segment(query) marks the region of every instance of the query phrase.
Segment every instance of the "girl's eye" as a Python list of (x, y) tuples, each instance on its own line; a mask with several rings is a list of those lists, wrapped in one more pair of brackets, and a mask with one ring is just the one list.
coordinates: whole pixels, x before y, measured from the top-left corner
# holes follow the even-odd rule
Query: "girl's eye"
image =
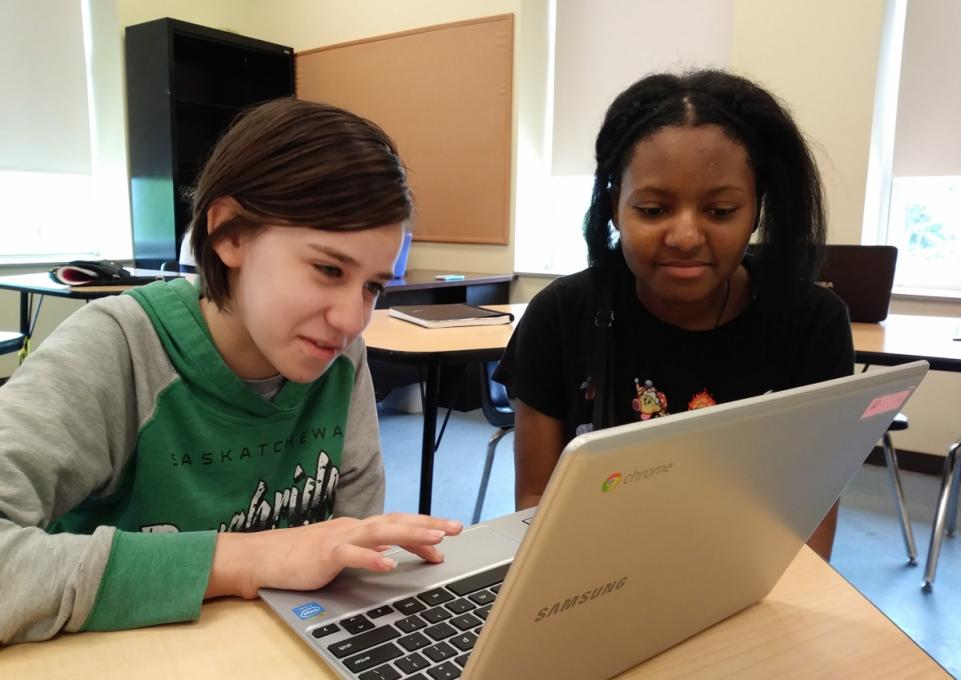
[(737, 211), (737, 207), (717, 207), (709, 209), (709, 213), (713, 216), (719, 218), (726, 218), (731, 216)]
[(314, 266), (316, 270), (325, 276), (334, 279), (340, 278), (343, 274), (342, 270), (338, 266), (319, 264), (315, 264)]
[(381, 284), (376, 282), (369, 282), (365, 284), (365, 288), (372, 296), (377, 297), (384, 292), (385, 287)]
[(657, 217), (666, 214), (667, 210), (661, 206), (649, 206), (645, 205), (643, 206), (635, 206), (635, 210), (644, 217)]

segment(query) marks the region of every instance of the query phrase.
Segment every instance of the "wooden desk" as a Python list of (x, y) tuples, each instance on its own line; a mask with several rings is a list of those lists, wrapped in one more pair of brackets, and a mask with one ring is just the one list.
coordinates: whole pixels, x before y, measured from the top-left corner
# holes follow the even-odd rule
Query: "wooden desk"
[(426, 369), (424, 415), (419, 506), (419, 513), (430, 514), (438, 403), (441, 365), (474, 361), (491, 361), (498, 360), (527, 304), (511, 305), (487, 305), (492, 308), (510, 311), (516, 316), (513, 324), (429, 329), (390, 317), (388, 310), (375, 310), (371, 321), (363, 335), (370, 358), (397, 363), (421, 366)]
[[(47, 272), (38, 272), (25, 274), (0, 277), (0, 288), (20, 293), (20, 332), (29, 338), (33, 320), (32, 303), (31, 296), (35, 294), (43, 296), (50, 296), (84, 300), (90, 300), (120, 294), (130, 289), (131, 285), (89, 286), (69, 286), (53, 281)], [(160, 279), (165, 273), (158, 270), (128, 268), (133, 276), (156, 276)], [(174, 272), (166, 272), (169, 277)]]
[[(477, 305), (504, 304), (509, 301), (509, 288), (515, 274), (473, 273), (455, 271), (425, 270), (408, 270), (403, 278), (390, 281), (378, 302), (378, 308), (385, 308), (391, 305), (438, 304), (464, 302)], [(436, 280), (436, 276), (445, 274), (463, 274), (463, 280), (449, 281)]]
[[(409, 304), (434, 304), (460, 302), (479, 305), (501, 303), (506, 303), (509, 297), (509, 286), (515, 274), (463, 273), (464, 279), (455, 281), (438, 281), (435, 276), (454, 272), (434, 270), (409, 270), (402, 279), (390, 281), (378, 303), (378, 307)], [(46, 271), (25, 274), (0, 277), (0, 288), (20, 293), (20, 332), (29, 335), (33, 319), (31, 296), (35, 294), (84, 300), (89, 300), (123, 293), (132, 286), (126, 285), (104, 286), (69, 286), (54, 282)], [(126, 267), (129, 271), (136, 276), (163, 275), (161, 271)], [(193, 279), (196, 274), (182, 274)]]
[(961, 341), (954, 340), (961, 327), (961, 318), (890, 314), (885, 320), (877, 324), (851, 323), (857, 362), (884, 365), (894, 365), (921, 359), (928, 360), (932, 370), (961, 372)]
[[(685, 677), (753, 679), (786, 678), (945, 679), (950, 677), (942, 668), (832, 569), (805, 546), (767, 599), (619, 676), (618, 680)], [(205, 604), (199, 622), (108, 633), (65, 634), (47, 642), (19, 645), (0, 650), (0, 677), (40, 679), (183, 678), (316, 678), (334, 680), (336, 675), (262, 603), (230, 599)]]

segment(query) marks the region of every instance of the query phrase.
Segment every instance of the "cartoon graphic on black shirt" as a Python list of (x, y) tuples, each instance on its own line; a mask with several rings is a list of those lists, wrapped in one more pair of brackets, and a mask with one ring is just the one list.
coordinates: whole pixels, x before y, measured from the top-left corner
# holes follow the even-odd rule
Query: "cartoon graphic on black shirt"
[(693, 396), (688, 403), (688, 410), (693, 410), (716, 405), (718, 403), (706, 388)]
[(662, 417), (670, 414), (667, 409), (668, 403), (665, 394), (655, 388), (651, 380), (647, 380), (641, 385), (639, 379), (635, 378), (636, 397), (632, 401), (632, 409), (639, 414), (640, 420), (645, 421), (657, 417)]

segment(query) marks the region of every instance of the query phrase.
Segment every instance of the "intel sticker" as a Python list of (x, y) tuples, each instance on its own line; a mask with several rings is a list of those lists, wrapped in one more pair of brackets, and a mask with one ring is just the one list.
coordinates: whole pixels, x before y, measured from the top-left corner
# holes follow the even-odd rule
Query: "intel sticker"
[(325, 608), (315, 602), (311, 602), (292, 609), (293, 613), (301, 620), (307, 620), (321, 615), (325, 613)]

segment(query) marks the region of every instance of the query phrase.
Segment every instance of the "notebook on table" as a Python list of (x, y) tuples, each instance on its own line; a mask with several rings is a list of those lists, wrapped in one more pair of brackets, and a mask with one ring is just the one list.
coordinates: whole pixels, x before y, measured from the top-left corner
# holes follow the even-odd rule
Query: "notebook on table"
[(416, 305), (392, 306), (389, 311), (390, 316), (428, 328), (440, 328), (464, 326), (493, 325), (506, 324), (515, 320), (511, 313), (463, 303)]
[(875, 323), (886, 319), (893, 286), (898, 252), (895, 246), (826, 245), (824, 253), (824, 259), (817, 283), (834, 291), (848, 306), (850, 321)]
[(340, 677), (367, 680), (386, 678), (493, 680), (541, 678), (603, 679), (611, 677), (762, 599), (779, 579), (927, 371), (927, 362), (918, 362), (578, 436), (565, 447), (539, 507), (478, 524), (441, 543), (446, 562), (431, 566), (399, 548), (390, 555), (400, 563), (394, 572), (382, 575), (348, 569), (325, 589), (311, 592), (261, 591), (260, 595)]

